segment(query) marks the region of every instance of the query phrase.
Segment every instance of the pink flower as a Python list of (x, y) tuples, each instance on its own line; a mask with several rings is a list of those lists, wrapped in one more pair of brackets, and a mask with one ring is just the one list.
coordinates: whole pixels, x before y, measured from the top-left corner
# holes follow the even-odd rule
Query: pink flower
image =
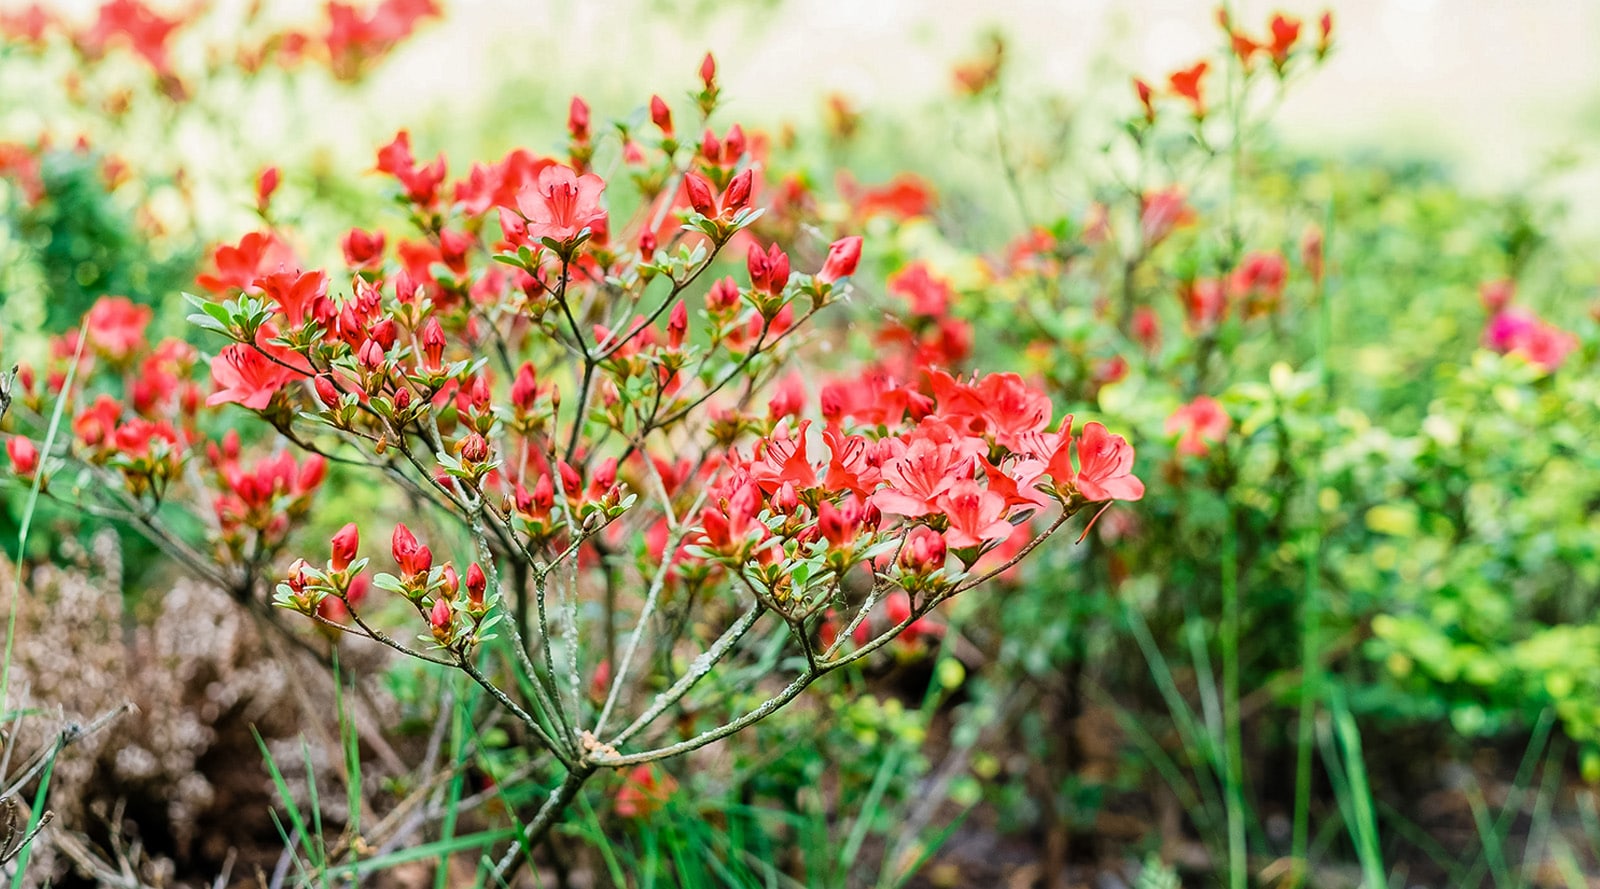
[(121, 362), (145, 346), (145, 330), (153, 316), (153, 310), (146, 306), (137, 305), (124, 296), (110, 296), (99, 299), (86, 315), (85, 324), (88, 334), (88, 342), (98, 353), (115, 362)]
[(1192, 402), (1181, 407), (1168, 418), (1164, 429), (1168, 435), (1182, 433), (1178, 445), (1179, 453), (1195, 456), (1202, 456), (1208, 452), (1210, 444), (1220, 441), (1227, 433), (1231, 425), (1231, 419), (1219, 402), (1208, 396), (1199, 396)]
[(206, 401), (208, 407), (227, 403), (236, 403), (253, 410), (265, 409), (275, 393), (294, 376), (293, 371), (275, 362), (253, 346), (236, 343), (225, 348), (211, 364), (212, 376), (217, 389)]
[(1091, 502), (1111, 500), (1136, 501), (1142, 498), (1145, 490), (1144, 485), (1132, 472), (1134, 449), (1121, 435), (1111, 435), (1101, 423), (1091, 422), (1085, 428), (1075, 447), (1079, 466), (1076, 482), (1077, 490)]
[(1483, 345), (1502, 354), (1516, 353), (1547, 371), (1555, 371), (1579, 344), (1575, 336), (1553, 325), (1547, 324), (1525, 309), (1510, 308), (1498, 313), (1491, 319), (1484, 332)]
[(580, 176), (564, 165), (554, 165), (541, 170), (536, 184), (524, 187), (517, 195), (517, 207), (528, 222), (527, 233), (530, 241), (537, 242), (547, 237), (562, 243), (571, 242), (585, 227), (592, 230), (605, 225), (607, 214), (599, 202), (606, 183), (597, 175), (588, 172)]
[(1005, 498), (995, 492), (986, 490), (973, 480), (962, 480), (954, 483), (938, 500), (938, 505), (950, 522), (944, 536), (949, 547), (955, 549), (981, 546), (988, 542), (1006, 539), (1012, 533), (1012, 525), (1005, 519), (1006, 507)]

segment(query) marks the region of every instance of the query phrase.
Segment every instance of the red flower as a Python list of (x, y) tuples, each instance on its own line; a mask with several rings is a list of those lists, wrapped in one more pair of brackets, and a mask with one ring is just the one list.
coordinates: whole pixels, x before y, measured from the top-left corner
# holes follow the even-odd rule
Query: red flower
[(1165, 430), (1168, 435), (1182, 433), (1178, 445), (1178, 453), (1201, 457), (1209, 451), (1209, 446), (1225, 437), (1231, 425), (1231, 419), (1219, 402), (1208, 396), (1199, 396), (1192, 402), (1179, 408), (1166, 421)]
[(110, 296), (99, 299), (86, 315), (85, 320), (89, 345), (98, 353), (115, 362), (125, 361), (131, 354), (143, 350), (146, 344), (144, 334), (154, 312), (147, 306), (136, 305), (125, 296)]
[(888, 277), (887, 286), (890, 292), (907, 297), (912, 314), (938, 318), (945, 317), (954, 298), (954, 291), (945, 280), (933, 276), (925, 262), (916, 261)]
[(370, 233), (358, 228), (352, 228), (341, 243), (347, 264), (352, 268), (364, 269), (374, 267), (381, 263), (385, 244), (385, 236), (383, 232)]
[(75, 435), (84, 445), (93, 447), (108, 441), (118, 424), (122, 411), (122, 405), (108, 395), (100, 394), (92, 405), (77, 416), (73, 422), (73, 430)]
[(1247, 255), (1235, 271), (1230, 282), (1231, 296), (1243, 302), (1244, 317), (1254, 317), (1272, 312), (1280, 304), (1287, 277), (1287, 263), (1283, 256), (1276, 252), (1259, 251)]
[(111, 0), (100, 7), (95, 24), (79, 38), (79, 45), (90, 55), (99, 55), (112, 39), (119, 36), (126, 39), (136, 54), (140, 55), (159, 74), (171, 74), (166, 44), (172, 33), (182, 24), (181, 20), (164, 18), (137, 0)]
[(217, 389), (205, 402), (209, 407), (227, 403), (236, 403), (253, 410), (265, 410), (275, 393), (294, 377), (293, 371), (277, 363), (252, 345), (234, 344), (225, 348), (211, 364), (212, 376)]
[(294, 265), (296, 261), (291, 250), (271, 233), (254, 232), (245, 235), (236, 246), (220, 245), (213, 253), (213, 263), (217, 270), (217, 274), (202, 274), (196, 277), (197, 284), (214, 293), (223, 294), (231, 290), (256, 291), (255, 282), (259, 277)]
[(1093, 422), (1087, 424), (1081, 436), (1074, 444), (1079, 466), (1075, 484), (1078, 491), (1090, 502), (1112, 500), (1136, 501), (1142, 498), (1145, 489), (1142, 481), (1132, 475), (1134, 449), (1122, 436), (1110, 434), (1101, 423)]
[(677, 788), (677, 783), (671, 776), (651, 764), (637, 766), (629, 770), (624, 777), (622, 786), (616, 796), (616, 813), (623, 818), (642, 818), (647, 817), (664, 805)]
[(1186, 100), (1191, 104), (1194, 116), (1199, 119), (1205, 117), (1205, 111), (1201, 83), (1209, 67), (1209, 62), (1201, 61), (1190, 68), (1172, 73), (1169, 77), (1170, 88), (1173, 94)]
[(938, 505), (950, 522), (944, 536), (949, 547), (955, 549), (981, 546), (990, 541), (1002, 540), (1010, 536), (1013, 526), (1005, 519), (1006, 509), (1005, 498), (995, 492), (986, 490), (975, 481), (963, 480), (954, 483), (938, 500)]
[(555, 165), (542, 170), (535, 185), (524, 187), (517, 195), (517, 207), (528, 222), (527, 232), (529, 240), (536, 243), (546, 237), (563, 243), (572, 242), (584, 228), (594, 230), (604, 226), (607, 216), (606, 211), (600, 204), (600, 197), (605, 187), (603, 180), (592, 172), (578, 176), (570, 167)]
[(984, 446), (981, 441), (957, 437), (949, 427), (931, 420), (932, 426), (923, 423), (909, 437), (903, 453), (882, 465), (883, 482), (888, 486), (873, 493), (869, 502), (883, 513), (915, 518), (938, 512), (943, 508), (940, 498), (958, 482), (972, 479), (976, 465), (975, 453)]
[(1157, 192), (1147, 194), (1142, 198), (1141, 229), (1147, 247), (1153, 247), (1161, 242), (1177, 228), (1192, 223), (1195, 217), (1193, 210), (1188, 206), (1181, 188), (1173, 187)]
[(842, 278), (852, 275), (855, 271), (860, 259), (863, 240), (862, 236), (850, 236), (834, 242), (831, 246), (823, 267), (816, 275), (816, 280), (822, 283), (832, 283)]
[(1267, 48), (1272, 57), (1274, 66), (1281, 71), (1287, 61), (1291, 49), (1298, 40), (1301, 28), (1301, 21), (1281, 14), (1273, 15), (1269, 27), (1273, 38)]

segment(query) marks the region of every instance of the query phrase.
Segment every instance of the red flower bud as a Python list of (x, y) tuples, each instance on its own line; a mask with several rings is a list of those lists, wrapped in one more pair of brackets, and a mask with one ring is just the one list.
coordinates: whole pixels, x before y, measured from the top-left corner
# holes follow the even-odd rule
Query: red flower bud
[(370, 339), (375, 340), (382, 348), (386, 352), (392, 349), (398, 337), (398, 328), (395, 322), (390, 318), (385, 318), (370, 328), (368, 335)]
[(424, 323), (421, 333), (421, 339), (425, 360), (425, 368), (432, 370), (438, 370), (442, 364), (443, 355), (446, 345), (446, 338), (443, 330), (436, 317), (431, 317)]
[(358, 228), (352, 228), (343, 239), (342, 245), (345, 258), (348, 265), (353, 268), (365, 268), (376, 264), (381, 261), (385, 243), (385, 236), (382, 232), (369, 233)]
[(465, 581), (470, 605), (473, 610), (481, 610), (484, 605), (484, 599), (487, 582), (486, 576), (478, 563), (474, 562), (468, 567)]
[(711, 164), (720, 164), (722, 153), (722, 146), (720, 140), (708, 127), (702, 135), (700, 150), (701, 156)]
[(460, 455), (462, 460), (470, 464), (480, 464), (486, 461), (489, 455), (489, 447), (483, 436), (474, 432), (464, 438), (460, 445)]
[(394, 406), (397, 411), (406, 411), (411, 407), (412, 399), (411, 391), (402, 385), (397, 391), (394, 397), (393, 402)]
[(741, 126), (735, 122), (723, 139), (722, 154), (724, 162), (730, 165), (737, 162), (745, 153), (746, 145), (746, 138)]
[(289, 566), (285, 581), (292, 591), (298, 594), (303, 593), (308, 581), (306, 573), (307, 564), (303, 558), (298, 558)]
[(447, 598), (453, 597), (460, 586), (460, 577), (452, 564), (447, 563), (441, 568), (442, 597)]
[(831, 283), (854, 273), (859, 262), (863, 239), (859, 236), (851, 236), (838, 240), (832, 244), (823, 267), (816, 277), (819, 282)]
[(16, 435), (7, 442), (7, 452), (12, 464), (14, 472), (21, 477), (30, 477), (35, 473), (38, 467), (39, 460), (37, 448), (29, 439)]
[(728, 312), (737, 307), (740, 299), (739, 287), (731, 277), (725, 277), (713, 283), (706, 296), (706, 309), (715, 314)]
[(657, 249), (658, 245), (658, 241), (654, 232), (647, 229), (639, 236), (639, 252), (646, 258), (653, 256)]
[(653, 95), (650, 102), (650, 116), (652, 121), (665, 137), (671, 138), (673, 134), (673, 124), (670, 109), (662, 98), (658, 95)]
[(378, 341), (368, 338), (358, 352), (357, 358), (360, 364), (367, 369), (375, 371), (382, 367), (385, 361), (385, 351)]
[(940, 534), (925, 526), (919, 526), (910, 533), (901, 552), (900, 563), (905, 570), (914, 574), (926, 574), (943, 567), (946, 557), (947, 547), (944, 539)]
[(538, 389), (535, 370), (532, 364), (525, 361), (518, 370), (511, 389), (511, 398), (514, 405), (520, 413), (529, 413), (534, 409), (538, 395)]
[(672, 310), (669, 316), (667, 328), (669, 347), (674, 350), (681, 349), (685, 338), (688, 320), (686, 304), (680, 300)]
[(586, 142), (589, 138), (590, 116), (590, 109), (581, 97), (574, 96), (569, 107), (568, 129), (573, 140), (579, 142)]
[(736, 212), (747, 207), (751, 198), (753, 175), (753, 170), (746, 169), (735, 176), (727, 188), (724, 200), (724, 212)]
[(695, 211), (709, 217), (715, 217), (717, 213), (717, 207), (715, 198), (710, 182), (703, 176), (694, 172), (688, 172), (685, 177), (685, 185), (691, 205)]
[(415, 536), (402, 522), (395, 527), (392, 537), (392, 555), (407, 579), (413, 579), (428, 572), (432, 565), (432, 555), (428, 547), (420, 544)]
[(270, 205), (270, 201), (280, 182), (280, 172), (275, 166), (269, 166), (260, 172), (257, 179), (256, 188), (257, 207), (259, 212), (265, 214)]
[(798, 494), (792, 482), (786, 480), (772, 496), (771, 505), (776, 512), (791, 513), (799, 506), (799, 499)]
[(333, 571), (341, 572), (347, 569), (356, 556), (359, 546), (359, 531), (356, 523), (348, 523), (331, 538), (331, 566)]
[(435, 600), (429, 614), (429, 622), (435, 639), (444, 645), (448, 640), (453, 617), (451, 608), (448, 601), (441, 596)]
[(699, 69), (699, 73), (706, 90), (711, 90), (715, 88), (716, 69), (716, 64), (713, 56), (709, 51), (705, 56)]

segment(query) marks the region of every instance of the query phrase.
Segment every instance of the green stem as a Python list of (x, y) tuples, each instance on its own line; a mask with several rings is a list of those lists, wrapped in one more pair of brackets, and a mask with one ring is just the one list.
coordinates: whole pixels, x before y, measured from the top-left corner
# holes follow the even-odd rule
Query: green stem
[(1242, 730), (1240, 704), (1240, 595), (1238, 579), (1238, 539), (1237, 518), (1230, 509), (1224, 534), (1221, 569), (1223, 608), (1221, 632), (1225, 732), (1227, 762), (1225, 772), (1226, 813), (1229, 851), (1229, 884), (1232, 889), (1245, 889), (1248, 879), (1248, 868), (1243, 789)]

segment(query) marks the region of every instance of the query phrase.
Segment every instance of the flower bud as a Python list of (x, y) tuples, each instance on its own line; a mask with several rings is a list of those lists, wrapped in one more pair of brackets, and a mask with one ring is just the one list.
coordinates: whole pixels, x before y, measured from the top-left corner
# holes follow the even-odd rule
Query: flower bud
[(670, 313), (667, 326), (668, 340), (669, 347), (674, 350), (681, 349), (685, 338), (688, 320), (686, 304), (680, 300), (674, 307)]
[(723, 141), (722, 154), (724, 162), (730, 164), (736, 163), (745, 153), (746, 145), (746, 139), (743, 129), (739, 124), (735, 123), (728, 132)]
[(460, 577), (452, 564), (446, 563), (441, 569), (442, 598), (453, 598), (460, 587)]
[(269, 166), (261, 171), (256, 181), (256, 195), (258, 212), (265, 214), (269, 208), (272, 196), (280, 184), (280, 173), (277, 167)]
[(435, 599), (429, 614), (429, 621), (434, 638), (442, 645), (448, 644), (453, 615), (448, 601), (442, 597)]
[(525, 414), (530, 412), (534, 409), (538, 394), (538, 390), (535, 370), (532, 364), (525, 361), (518, 370), (511, 389), (511, 399), (518, 412)]
[(714, 314), (726, 313), (738, 307), (740, 297), (739, 288), (732, 277), (724, 277), (713, 283), (706, 296), (706, 309)]
[(710, 182), (703, 176), (694, 172), (690, 172), (685, 175), (685, 186), (691, 205), (695, 211), (709, 217), (715, 217), (718, 213), (714, 194)]
[(392, 318), (385, 318), (370, 328), (368, 337), (379, 344), (382, 349), (386, 352), (392, 349), (398, 337), (398, 327)]
[(639, 251), (641, 255), (647, 258), (652, 257), (658, 248), (658, 240), (654, 232), (647, 229), (639, 235)]
[(746, 169), (735, 176), (729, 184), (724, 198), (724, 213), (730, 213), (745, 209), (748, 205), (751, 198), (753, 178), (753, 170)]
[(474, 432), (467, 436), (461, 441), (459, 451), (461, 459), (465, 462), (471, 464), (481, 464), (488, 460), (489, 452), (489, 445), (482, 435)]
[(912, 574), (923, 575), (942, 568), (945, 562), (947, 549), (944, 539), (940, 534), (925, 526), (918, 526), (909, 534), (900, 555), (900, 564), (903, 569)]
[(579, 96), (574, 96), (569, 107), (568, 129), (572, 139), (577, 142), (587, 142), (590, 135), (590, 108)]
[(705, 56), (699, 70), (699, 74), (704, 85), (705, 89), (709, 91), (715, 89), (716, 69), (716, 64), (713, 56), (709, 51)]
[(303, 558), (297, 558), (289, 567), (285, 582), (296, 595), (300, 595), (304, 593), (308, 580), (306, 573), (307, 564)]
[(476, 611), (481, 611), (484, 607), (484, 603), (487, 581), (484, 572), (477, 562), (473, 562), (467, 570), (465, 581), (470, 609)]
[(786, 514), (791, 513), (799, 506), (799, 498), (796, 490), (792, 482), (785, 481), (771, 497), (771, 506), (775, 511)]
[(38, 450), (28, 438), (16, 436), (8, 440), (6, 449), (14, 471), (20, 477), (31, 477), (37, 470), (39, 462)]
[(863, 239), (859, 236), (850, 236), (834, 242), (831, 246), (823, 267), (816, 277), (818, 281), (830, 284), (855, 272), (860, 258)]
[(356, 556), (359, 546), (359, 531), (356, 523), (348, 523), (331, 538), (331, 567), (334, 572), (342, 572), (347, 569)]
[(396, 411), (403, 412), (408, 410), (411, 406), (413, 400), (410, 389), (402, 386), (397, 390), (393, 399), (393, 403)]
[(652, 121), (665, 137), (669, 138), (673, 136), (673, 124), (670, 109), (662, 98), (658, 95), (653, 95), (650, 102), (650, 116)]
[(425, 323), (422, 329), (421, 336), (423, 350), (426, 361), (424, 366), (430, 370), (438, 370), (442, 365), (443, 354), (446, 346), (446, 338), (443, 330), (436, 317), (430, 317)]
[(360, 364), (369, 371), (375, 371), (383, 367), (385, 360), (385, 351), (376, 340), (368, 338), (358, 352), (357, 358)]

